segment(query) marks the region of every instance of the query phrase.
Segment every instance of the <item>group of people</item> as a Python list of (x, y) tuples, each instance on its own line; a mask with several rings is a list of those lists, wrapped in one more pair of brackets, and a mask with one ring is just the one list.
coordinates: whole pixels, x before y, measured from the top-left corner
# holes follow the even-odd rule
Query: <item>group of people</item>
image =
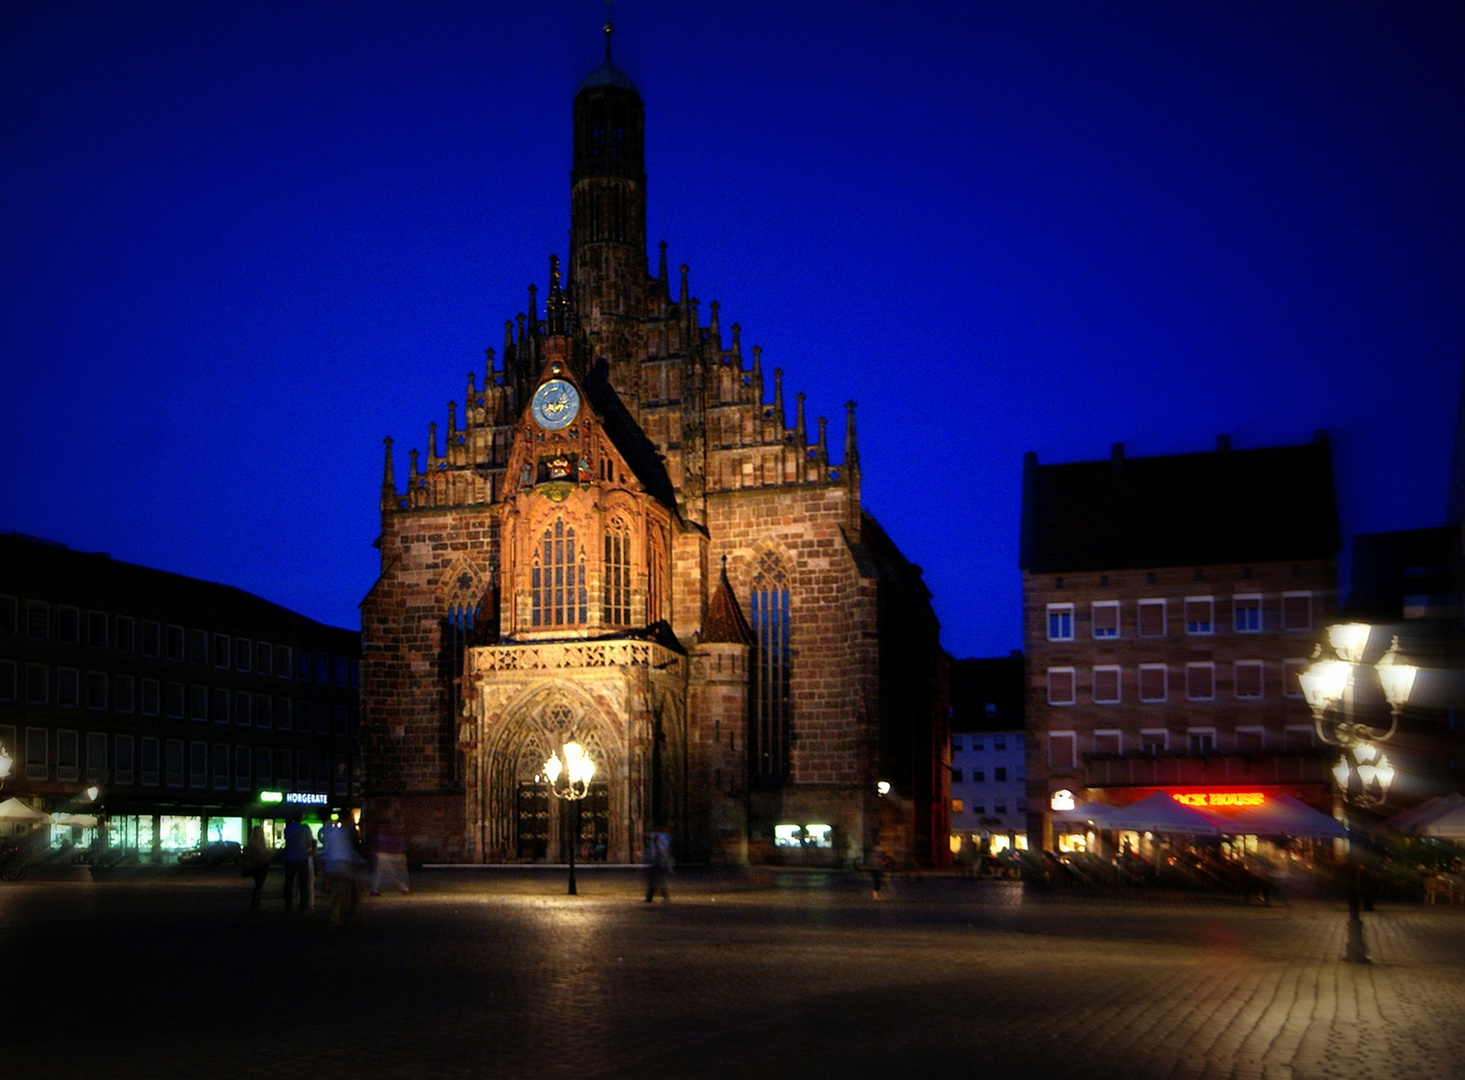
[[(319, 839), (298, 815), (290, 818), (283, 832), (284, 906), (286, 911), (298, 910), (308, 912), (314, 910), (316, 864), (319, 860), (323, 890), (333, 897), (328, 920), (334, 925), (363, 921), (361, 886), (365, 879), (367, 860), (362, 852), (354, 825), (343, 822), (331, 822), (320, 830)], [(260, 913), (265, 882), (277, 852), (266, 836), (262, 825), (256, 824), (243, 851), (243, 873), (254, 880), (250, 911)]]

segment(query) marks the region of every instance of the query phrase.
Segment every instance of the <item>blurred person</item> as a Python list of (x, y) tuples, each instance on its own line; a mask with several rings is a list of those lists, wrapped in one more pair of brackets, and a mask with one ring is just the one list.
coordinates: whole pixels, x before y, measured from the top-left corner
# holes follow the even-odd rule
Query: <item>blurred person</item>
[(658, 830), (651, 833), (647, 843), (645, 861), (647, 872), (647, 887), (645, 901), (651, 904), (658, 891), (666, 902), (670, 900), (667, 879), (671, 869), (672, 859), (670, 851), (670, 834), (664, 831)]
[(364, 921), (364, 913), (361, 899), (360, 880), (367, 862), (360, 850), (354, 827), (342, 822), (335, 822), (323, 829), (321, 837), (321, 861), (325, 885), (332, 895), (329, 922), (337, 927), (347, 922), (360, 923)]
[(299, 899), (299, 909), (304, 912), (312, 911), (314, 906), (314, 857), (317, 846), (309, 826), (304, 825), (299, 815), (293, 815), (284, 829), (284, 905), (287, 912), (292, 910), (297, 890)]
[(256, 913), (262, 911), (262, 899), (263, 889), (274, 854), (274, 850), (267, 839), (262, 824), (257, 824), (252, 828), (242, 856), (243, 876), (253, 877), (254, 881), (250, 907), (251, 912)]

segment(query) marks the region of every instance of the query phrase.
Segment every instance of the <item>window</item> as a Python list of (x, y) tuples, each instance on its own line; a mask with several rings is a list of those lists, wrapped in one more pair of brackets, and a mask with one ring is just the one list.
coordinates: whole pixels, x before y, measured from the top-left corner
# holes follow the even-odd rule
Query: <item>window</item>
[(26, 703), (43, 705), (48, 702), (49, 676), (49, 668), (43, 664), (26, 664)]
[(972, 771), (971, 780), (975, 783), (985, 783), (986, 778), (984, 769), (976, 769)]
[(1216, 748), (1216, 733), (1214, 728), (1188, 729), (1187, 737), (1188, 753), (1192, 756), (1203, 756), (1213, 753)]
[(558, 517), (552, 526), (544, 530), (533, 556), (531, 570), (531, 620), (533, 626), (557, 626), (582, 624), (587, 621), (588, 600), (584, 551), (577, 548), (575, 530)]
[(759, 558), (757, 571), (752, 582), (750, 625), (756, 641), (754, 681), (753, 736), (750, 748), (755, 776), (766, 781), (785, 778), (789, 767), (791, 647), (791, 609), (789, 583), (780, 560), (772, 552), (763, 552)]
[[(140, 739), (139, 774), (140, 783), (145, 786), (158, 786), (160, 777), (160, 741), (157, 737), (145, 736)], [(179, 763), (181, 769), (181, 751), (179, 752)], [(172, 786), (178, 786), (175, 782)]]
[(237, 726), (249, 726), (252, 721), (252, 702), (251, 695), (246, 692), (236, 692), (234, 696), (235, 716), (235, 722)]
[(234, 643), (235, 669), (241, 672), (247, 672), (251, 670), (253, 654), (253, 645), (249, 639), (237, 638)]
[(56, 779), (63, 781), (76, 781), (80, 779), (80, 764), (79, 759), (80, 745), (78, 732), (73, 730), (61, 730), (57, 734)]
[(12, 596), (0, 596), (0, 635), (13, 636), (18, 633), (18, 603), (16, 598)]
[(161, 708), (161, 687), (159, 681), (155, 679), (145, 678), (141, 680), (141, 711), (144, 716), (158, 716)]
[(1139, 601), (1137, 618), (1138, 636), (1145, 638), (1165, 637), (1167, 632), (1166, 617), (1166, 601), (1162, 599), (1147, 599)]
[(185, 632), (183, 627), (169, 624), (166, 629), (166, 658), (173, 662), (182, 662), (185, 658)]
[(1066, 641), (1073, 640), (1073, 619), (1074, 605), (1070, 603), (1047, 605), (1047, 636), (1050, 641)]
[(1095, 666), (1092, 672), (1092, 687), (1093, 699), (1096, 704), (1118, 704), (1121, 699), (1121, 668), (1117, 666)]
[(0, 660), (0, 701), (7, 702), (13, 702), (17, 700), (19, 691), (19, 671), (17, 662), (13, 660)]
[(301, 649), (296, 651), (296, 677), (299, 682), (310, 683), (312, 676), (312, 668), (311, 655), (308, 650)]
[(254, 752), (254, 761), (255, 775), (258, 782), (262, 787), (267, 787), (273, 782), (273, 768), (274, 752), (268, 747), (255, 747)]
[(180, 739), (167, 739), (165, 746), (166, 785), (170, 788), (179, 788), (183, 786), (184, 778), (184, 742)]
[(116, 619), (115, 628), (115, 646), (118, 652), (132, 652), (135, 648), (135, 623), (132, 617), (119, 615)]
[(317, 734), (329, 735), (331, 731), (331, 717), (329, 704), (324, 702), (315, 702), (314, 707), (314, 729)]
[(208, 759), (208, 744), (203, 742), (195, 741), (190, 743), (189, 750), (189, 783), (190, 787), (201, 789), (207, 787)]
[(78, 608), (67, 606), (59, 606), (57, 610), (58, 641), (63, 644), (78, 644), (80, 640), (80, 612)]
[(251, 768), (253, 755), (251, 747), (244, 745), (236, 745), (234, 749), (235, 767), (235, 779), (234, 786), (236, 791), (249, 791), (252, 781), (252, 773)]
[(332, 707), (333, 723), (333, 732), (336, 736), (343, 737), (348, 734), (348, 711), (345, 705), (337, 705)]
[(1212, 597), (1188, 597), (1185, 601), (1185, 611), (1187, 634), (1194, 635), (1209, 635), (1214, 633), (1214, 601)]
[(87, 618), (87, 645), (92, 648), (106, 648), (108, 641), (108, 617), (106, 613), (97, 611), (89, 611)]
[(290, 731), (292, 727), (293, 703), (290, 698), (277, 698), (275, 705), (275, 717), (277, 729), (281, 731)]
[[(338, 797), (347, 794), (348, 788), (348, 769), (347, 758), (343, 755), (335, 755), (332, 760), (332, 781), (333, 791)], [(806, 831), (812, 832), (815, 827), (811, 825)]]
[(197, 721), (206, 721), (208, 717), (208, 688), (201, 686), (189, 686), (189, 711), (190, 719)]
[(120, 785), (131, 785), (134, 781), (134, 737), (129, 735), (118, 735), (115, 741), (115, 767), (113, 776), (114, 782)]
[(993, 746), (995, 751), (1005, 751), (1007, 747), (1005, 736), (995, 736), (993, 740)]
[(254, 697), (254, 722), (256, 727), (263, 729), (271, 729), (273, 722), (273, 699), (268, 695), (261, 694)]
[(105, 782), (107, 769), (107, 737), (105, 733), (89, 732), (86, 738), (86, 766), (88, 782)]
[(1237, 699), (1260, 699), (1264, 696), (1263, 687), (1263, 662), (1258, 660), (1252, 661), (1237, 661), (1234, 666), (1234, 694)]
[(211, 695), (211, 713), (213, 721), (217, 724), (229, 724), (230, 715), (230, 693), (227, 689), (219, 688), (213, 688)]
[(1049, 767), (1053, 770), (1070, 770), (1076, 767), (1076, 735), (1072, 732), (1052, 732), (1049, 736)]
[(1302, 690), (1299, 677), (1310, 665), (1312, 661), (1305, 659), (1288, 659), (1283, 661), (1283, 692), (1285, 697), (1300, 698), (1304, 696)]
[(346, 657), (342, 656), (335, 656), (333, 659), (333, 685), (340, 687), (346, 687), (348, 684), (348, 662)]
[(134, 711), (135, 705), (135, 680), (133, 676), (127, 675), (120, 675), (115, 678), (114, 689), (114, 708), (119, 713), (130, 713)]
[(318, 793), (325, 793), (329, 792), (330, 774), (330, 760), (329, 755), (317, 752), (314, 756), (314, 790)]
[(1138, 671), (1138, 689), (1140, 702), (1149, 703), (1163, 702), (1167, 700), (1168, 680), (1168, 666), (1164, 664), (1140, 664)]
[(167, 694), (166, 699), (166, 716), (170, 719), (182, 719), (185, 715), (185, 689), (182, 683), (169, 682), (166, 687)]
[(1097, 639), (1114, 639), (1120, 637), (1120, 611), (1118, 601), (1094, 602), (1091, 609), (1092, 627), (1092, 636)]
[(603, 619), (607, 624), (621, 626), (630, 625), (631, 572), (630, 535), (624, 525), (617, 521), (612, 524), (604, 538), (604, 573)]
[[(328, 653), (316, 653), (314, 659), (314, 680), (316, 684), (324, 686), (330, 684), (330, 667), (331, 659)], [(581, 622), (585, 621), (582, 616)]]
[(80, 674), (77, 669), (69, 668), (59, 668), (58, 673), (57, 704), (66, 707), (77, 707), (80, 703)]
[(1142, 729), (1140, 733), (1140, 751), (1151, 756), (1169, 752), (1169, 733), (1167, 729)]
[(959, 752), (963, 749), (964, 741), (961, 736), (952, 736), (952, 749)]
[(291, 679), (293, 662), (291, 646), (283, 645), (276, 645), (274, 667), (277, 677), (284, 679)]
[(27, 601), (26, 607), (27, 623), (27, 637), (32, 640), (49, 640), (49, 606), (43, 601)]
[(994, 781), (998, 782), (1002, 782), (1008, 779), (1006, 766), (998, 766), (994, 768)]
[(190, 632), (189, 641), (190, 641), (189, 658), (190, 662), (197, 665), (207, 665), (209, 658), (208, 635), (206, 631), (196, 629)]
[(1053, 705), (1073, 705), (1076, 699), (1075, 684), (1075, 669), (1070, 668), (1050, 668), (1047, 673), (1048, 689), (1048, 704)]
[(265, 642), (256, 642), (256, 658), (255, 665), (257, 673), (263, 676), (270, 676), (274, 675), (273, 658), (274, 654), (272, 644)]
[(218, 790), (228, 790), (230, 783), (230, 747), (226, 744), (216, 742), (213, 746), (213, 787)]
[(231, 655), (231, 640), (228, 635), (216, 633), (213, 637), (213, 665), (217, 668), (226, 669), (230, 667)]
[(1283, 732), (1283, 750), (1294, 751), (1310, 750), (1315, 746), (1314, 733), (1314, 727), (1310, 725), (1287, 725)]
[(1259, 633), (1262, 629), (1262, 604), (1260, 595), (1234, 596), (1233, 603), (1233, 620), (1235, 633)]
[(108, 689), (108, 676), (101, 672), (87, 672), (87, 707), (91, 710), (103, 710), (107, 709)]
[(156, 658), (161, 655), (161, 628), (158, 622), (150, 620), (144, 620), (141, 625), (142, 632), (141, 637), (141, 652), (145, 657)]
[(282, 750), (276, 751), (276, 781), (282, 786), (289, 786), (291, 782), (293, 754), (291, 750)]
[(1094, 734), (1094, 751), (1095, 755), (1112, 756), (1122, 756), (1122, 733), (1117, 730), (1097, 730)]
[(1208, 662), (1203, 663), (1190, 663), (1186, 665), (1187, 693), (1188, 700), (1214, 700), (1214, 684), (1215, 664)]
[(1236, 728), (1236, 747), (1239, 752), (1247, 754), (1257, 754), (1265, 751), (1266, 747), (1265, 728), (1258, 726)]
[(1282, 603), (1282, 622), (1284, 631), (1307, 631), (1312, 629), (1313, 622), (1312, 609), (1312, 592), (1288, 592), (1283, 594)]
[(963, 782), (963, 774), (961, 769), (953, 767), (951, 770), (951, 782), (954, 784), (959, 784)]
[(951, 802), (952, 812), (959, 814), (964, 812), (964, 803), (962, 799), (953, 798)]
[(47, 780), (49, 773), (49, 762), (48, 751), (49, 745), (48, 730), (40, 728), (26, 728), (26, 770), (25, 775), (27, 780)]

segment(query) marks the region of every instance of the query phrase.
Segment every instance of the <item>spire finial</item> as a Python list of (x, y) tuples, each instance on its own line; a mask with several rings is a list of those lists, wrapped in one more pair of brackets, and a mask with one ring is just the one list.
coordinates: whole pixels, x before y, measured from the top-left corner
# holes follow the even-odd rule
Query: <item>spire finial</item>
[(611, 59), (611, 41), (614, 31), (614, 27), (611, 18), (612, 0), (606, 0), (605, 4), (606, 12), (606, 18), (603, 28), (603, 32), (605, 36), (605, 58), (608, 63)]

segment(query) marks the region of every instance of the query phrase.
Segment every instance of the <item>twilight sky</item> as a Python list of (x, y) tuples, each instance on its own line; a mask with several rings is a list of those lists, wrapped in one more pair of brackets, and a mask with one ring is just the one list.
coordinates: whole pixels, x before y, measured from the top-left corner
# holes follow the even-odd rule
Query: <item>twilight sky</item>
[[(1457, 2), (973, 0), (885, 3), (620, 0), (614, 54), (646, 101), (649, 240), (691, 267), (691, 290), (784, 371), (787, 397), (802, 389), (840, 446), (845, 400), (857, 400), (866, 505), (926, 575), (953, 655), (996, 655), (1021, 645), (1018, 525), (1022, 452), (1048, 462), (1104, 458), (1117, 440), (1131, 456), (1210, 450), (1223, 432), (1238, 450), (1331, 434), (1344, 535), (1443, 523), (1465, 344), (1465, 9)], [(385, 0), (11, 0), (0, 7), (0, 442), (9, 473), (0, 526), (139, 563), (235, 585), (329, 623), (352, 627), (375, 572), (383, 436), (395, 437), (400, 488), (410, 447), (420, 447), (525, 302), (531, 280), (545, 292), (549, 253), (567, 254), (571, 97), (602, 55), (599, 0), (515, 3)]]

